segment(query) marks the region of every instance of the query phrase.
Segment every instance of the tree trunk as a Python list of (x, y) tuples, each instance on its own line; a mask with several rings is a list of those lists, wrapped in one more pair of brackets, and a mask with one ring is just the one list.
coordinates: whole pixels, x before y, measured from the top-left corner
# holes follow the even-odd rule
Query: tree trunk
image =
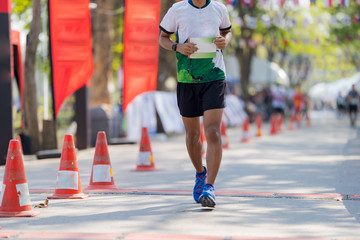
[(94, 57), (93, 55), (94, 69), (93, 76), (92, 76), (90, 89), (90, 106), (95, 106), (103, 104), (110, 104), (110, 94), (108, 88), (108, 84), (112, 79), (112, 48), (113, 26), (113, 15), (112, 13), (114, 5), (114, 0), (101, 0), (97, 2), (97, 8), (91, 13), (94, 13), (93, 22), (93, 29), (92, 33), (93, 41)]
[(38, 107), (36, 86), (35, 73), (36, 53), (38, 42), (38, 37), (40, 33), (41, 29), (41, 0), (33, 0), (32, 9), (32, 14), (33, 18), (31, 23), (29, 35), (28, 33), (27, 37), (26, 46), (25, 69), (24, 97), (25, 118), (26, 120), (28, 133), (32, 140), (33, 147), (33, 151), (38, 151), (40, 147), (40, 138), (38, 120)]
[(252, 39), (252, 36), (253, 30), (245, 27), (242, 27), (242, 33), (240, 37), (240, 43), (238, 47), (236, 49), (236, 56), (237, 56), (240, 67), (241, 85), (241, 96), (246, 104), (249, 100), (249, 93), (248, 91), (250, 83), (250, 78), (252, 59), (255, 53), (255, 44)]
[(242, 99), (247, 103), (249, 99), (249, 95), (248, 91), (250, 83), (251, 64), (252, 58), (254, 54), (254, 50), (250, 48), (246, 48), (241, 51), (245, 52), (247, 53), (239, 54), (237, 55), (240, 65), (241, 83)]
[(238, 10), (240, 18), (245, 25), (243, 26), (241, 28), (241, 33), (236, 40), (239, 44), (235, 49), (236, 54), (240, 67), (240, 72), (241, 80), (240, 84), (241, 90), (241, 97), (246, 105), (249, 100), (249, 91), (248, 93), (250, 82), (250, 78), (252, 59), (255, 53), (255, 44), (252, 39), (253, 29), (249, 28), (246, 24), (247, 24), (246, 15), (252, 16), (256, 16), (256, 7), (258, 1), (254, 0), (252, 7), (244, 7), (242, 1), (237, 1), (236, 5), (236, 9)]
[[(168, 77), (172, 76), (176, 78), (177, 73), (176, 70), (176, 57), (175, 53), (167, 50), (161, 47), (159, 47), (159, 55), (158, 74), (157, 89), (160, 90), (165, 90), (165, 81)], [(174, 3), (175, 1), (162, 0), (161, 3), (161, 9), (160, 22), (168, 10)]]

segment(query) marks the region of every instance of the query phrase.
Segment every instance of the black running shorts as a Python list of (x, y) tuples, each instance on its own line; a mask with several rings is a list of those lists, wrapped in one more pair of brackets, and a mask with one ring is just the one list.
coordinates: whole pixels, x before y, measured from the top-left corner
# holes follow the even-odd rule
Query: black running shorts
[(208, 110), (213, 109), (225, 108), (225, 100), (226, 84), (226, 80), (215, 81), (202, 83), (178, 83), (177, 88), (177, 100), (180, 113), (183, 117), (196, 117), (203, 116), (204, 111)]
[(355, 112), (356, 114), (358, 110), (358, 106), (356, 105), (350, 104), (349, 107), (349, 111), (350, 113)]

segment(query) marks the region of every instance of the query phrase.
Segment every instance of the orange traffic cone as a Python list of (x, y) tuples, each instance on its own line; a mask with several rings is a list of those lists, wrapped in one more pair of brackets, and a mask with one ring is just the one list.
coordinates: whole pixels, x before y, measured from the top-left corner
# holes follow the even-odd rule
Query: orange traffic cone
[(283, 127), (284, 129), (283, 122), (283, 118), (282, 114), (278, 114), (277, 128), (278, 132), (282, 132), (284, 130)]
[(118, 189), (114, 182), (112, 169), (109, 155), (107, 142), (106, 135), (104, 131), (98, 132), (93, 163), (90, 181), (89, 186), (84, 190), (105, 189)]
[(64, 143), (62, 151), (60, 165), (59, 170), (57, 175), (56, 186), (54, 195), (47, 197), (50, 199), (82, 199), (90, 196), (82, 193), (82, 189), (78, 167), (75, 147), (73, 137), (71, 134), (67, 134), (64, 139)]
[(151, 148), (150, 142), (150, 138), (148, 133), (148, 129), (146, 127), (142, 127), (142, 134), (140, 144), (140, 150), (137, 165), (135, 171), (151, 171), (156, 170), (155, 167), (154, 160)]
[(288, 128), (290, 131), (294, 129), (293, 124), (293, 114), (291, 114)]
[(246, 143), (244, 142), (248, 142), (250, 141), (249, 130), (249, 123), (248, 118), (245, 118), (243, 124), (243, 135), (241, 141), (241, 142)]
[(311, 120), (310, 119), (309, 114), (310, 113), (306, 112), (306, 119), (307, 127), (311, 127)]
[(40, 213), (32, 210), (28, 186), (27, 182), (23, 163), (22, 154), (20, 147), (20, 142), (17, 140), (10, 140), (7, 156), (6, 164), (3, 182), (2, 189), (0, 197), (0, 217), (34, 217)]
[(261, 114), (257, 114), (256, 118), (257, 132), (256, 136), (260, 137), (261, 135), (262, 137), (261, 127), (262, 129), (262, 118)]
[(16, 140), (18, 140), (20, 144), (20, 149), (24, 160), (24, 155), (22, 145), (21, 138), (22, 137), (18, 136), (17, 135)]
[(228, 149), (229, 147), (229, 139), (226, 132), (227, 130), (226, 125), (224, 121), (221, 121), (221, 134), (222, 146), (224, 149)]
[(273, 135), (277, 134), (276, 118), (275, 115), (272, 114), (270, 118), (270, 123), (271, 125), (270, 130), (270, 134)]
[(293, 114), (291, 114), (289, 125), (289, 130), (295, 130), (297, 127), (296, 116), (294, 112)]
[(203, 123), (201, 123), (201, 133), (200, 138), (202, 146), (202, 156), (205, 157), (206, 157), (207, 143), (205, 134), (204, 130)]

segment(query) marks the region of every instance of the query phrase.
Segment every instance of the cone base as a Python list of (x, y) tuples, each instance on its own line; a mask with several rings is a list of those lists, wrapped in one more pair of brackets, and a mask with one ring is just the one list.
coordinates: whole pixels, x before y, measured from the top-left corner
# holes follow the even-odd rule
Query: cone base
[(51, 196), (48, 197), (48, 199), (81, 199), (88, 198), (89, 196), (89, 195), (81, 193), (77, 194), (55, 194)]
[(84, 190), (84, 191), (91, 190), (116, 190), (120, 189), (115, 185), (113, 184), (111, 185), (90, 185), (85, 189)]
[(223, 145), (222, 148), (224, 149), (228, 149), (229, 148), (229, 144), (225, 144), (227, 145)]
[(263, 136), (262, 135), (262, 133), (261, 128), (258, 128), (256, 136), (259, 137)]
[(139, 165), (136, 167), (137, 168), (131, 171), (156, 171), (159, 169), (157, 169), (153, 166), (139, 166)]
[(250, 142), (250, 139), (241, 139), (242, 144), (243, 143)]
[[(38, 212), (30, 210), (31, 211), (24, 211), (14, 212), (10, 212), (0, 211), (0, 217), (34, 217), (40, 214), (40, 212)], [(1, 226), (0, 228), (1, 230)]]

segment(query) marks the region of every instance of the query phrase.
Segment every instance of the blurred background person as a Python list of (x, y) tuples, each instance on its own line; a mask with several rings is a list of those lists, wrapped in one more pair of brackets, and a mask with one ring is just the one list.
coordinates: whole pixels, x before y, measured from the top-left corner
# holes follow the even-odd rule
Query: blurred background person
[(300, 87), (301, 86), (297, 86), (293, 95), (293, 101), (294, 111), (296, 115), (297, 122), (300, 124), (301, 121), (304, 108), (304, 95)]
[(360, 98), (359, 95), (359, 94), (355, 88), (355, 86), (353, 83), (352, 87), (347, 96), (348, 107), (349, 111), (350, 123), (352, 127), (355, 127), (357, 118), (358, 107)]
[(346, 98), (341, 94), (343, 93), (339, 92), (337, 98), (336, 98), (337, 114), (337, 118), (341, 118), (345, 115), (346, 111)]
[(285, 112), (287, 98), (287, 94), (286, 90), (281, 84), (278, 80), (276, 83), (276, 85), (273, 85), (270, 90), (271, 92), (271, 99), (272, 113), (278, 115), (280, 114), (284, 116)]

